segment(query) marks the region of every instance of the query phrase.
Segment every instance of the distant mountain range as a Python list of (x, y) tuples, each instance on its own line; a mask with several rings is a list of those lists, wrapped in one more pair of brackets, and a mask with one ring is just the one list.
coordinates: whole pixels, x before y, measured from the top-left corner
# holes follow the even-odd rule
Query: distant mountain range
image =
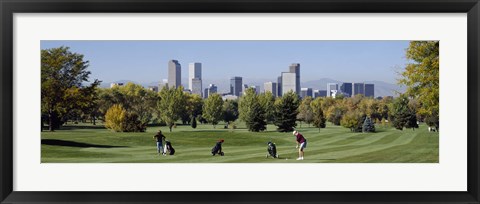
[[(398, 92), (402, 93), (405, 92), (405, 87), (395, 84), (393, 84), (381, 81), (364, 81), (364, 83), (370, 83), (375, 85), (375, 97), (382, 96), (396, 96)], [(338, 83), (340, 87), (340, 85), (344, 82), (328, 78), (321, 78), (321, 79), (303, 82), (301, 82), (301, 87), (306, 87), (314, 89), (322, 90), (326, 90), (327, 83)], [(203, 88), (207, 88), (209, 84), (215, 84), (218, 88), (218, 92), (224, 93), (229, 92), (230, 82), (228, 79), (204, 79), (203, 84)], [(153, 82), (147, 83), (139, 83), (134, 81), (128, 80), (117, 80), (119, 81), (107, 82), (103, 82), (100, 86), (105, 88), (110, 86), (111, 83), (126, 83), (130, 82), (141, 85), (145, 87), (154, 86), (158, 86), (160, 81)], [(272, 81), (271, 79), (245, 79), (243, 82), (244, 84), (260, 86), (260, 88), (263, 92), (263, 85), (265, 82)], [(181, 80), (183, 85), (188, 88), (188, 83), (187, 77)]]

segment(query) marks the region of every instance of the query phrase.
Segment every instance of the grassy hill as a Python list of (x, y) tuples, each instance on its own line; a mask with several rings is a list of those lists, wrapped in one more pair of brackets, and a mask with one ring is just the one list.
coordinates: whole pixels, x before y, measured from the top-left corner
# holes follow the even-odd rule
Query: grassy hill
[[(322, 162), (349, 163), (439, 163), (439, 133), (427, 132), (427, 127), (423, 125), (414, 131), (410, 129), (402, 131), (387, 127), (377, 126), (377, 133), (352, 133), (346, 128), (330, 125), (320, 131), (316, 128), (305, 125), (297, 129), (307, 138), (308, 145), (305, 151), (305, 160), (296, 162), (297, 154), (295, 139), (292, 133), (280, 133), (275, 131), (275, 126), (269, 125), (266, 132), (252, 133), (241, 127), (235, 130), (225, 129), (219, 124), (215, 130), (211, 125), (199, 125), (196, 129), (186, 126), (179, 126), (170, 133), (167, 127), (149, 127), (145, 133), (116, 133), (99, 126), (68, 126), (54, 132), (41, 132), (42, 148), (41, 163), (156, 163), (164, 162), (187, 163), (215, 163), (219, 162), (238, 163), (316, 163)], [(162, 130), (177, 152), (172, 156), (159, 156), (156, 152), (156, 145), (153, 136), (158, 130)], [(224, 139), (223, 149), (225, 156), (211, 156), (210, 151), (217, 139)], [(266, 158), (267, 150), (267, 144), (270, 140), (276, 143), (280, 159)]]

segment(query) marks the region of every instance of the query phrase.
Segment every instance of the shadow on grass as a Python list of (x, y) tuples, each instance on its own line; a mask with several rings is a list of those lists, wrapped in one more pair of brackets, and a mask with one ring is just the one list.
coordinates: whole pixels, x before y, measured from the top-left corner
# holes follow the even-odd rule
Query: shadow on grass
[(85, 125), (66, 125), (61, 127), (60, 126), (60, 130), (67, 130), (84, 129), (107, 129), (103, 126), (95, 126), (91, 125), (93, 126)]
[(53, 139), (42, 139), (41, 142), (41, 144), (47, 145), (60, 146), (77, 147), (88, 148), (86, 147), (103, 148), (117, 148), (128, 147), (126, 146), (118, 146), (104, 145), (100, 145), (84, 143), (69, 141)]

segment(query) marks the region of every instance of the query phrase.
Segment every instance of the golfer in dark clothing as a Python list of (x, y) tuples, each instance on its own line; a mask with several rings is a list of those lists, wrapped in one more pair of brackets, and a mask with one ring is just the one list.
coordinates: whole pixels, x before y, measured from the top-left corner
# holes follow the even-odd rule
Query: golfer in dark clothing
[(158, 154), (166, 155), (166, 154), (163, 149), (163, 141), (164, 141), (166, 137), (162, 134), (161, 130), (159, 130), (155, 136), (152, 137), (156, 140), (157, 144), (157, 150)]
[(294, 130), (293, 135), (296, 136), (296, 140), (297, 144), (296, 148), (299, 148), (299, 158), (296, 159), (298, 160), (304, 160), (304, 148), (306, 148), (307, 144), (307, 140), (303, 137), (304, 136), (297, 131), (295, 131)]

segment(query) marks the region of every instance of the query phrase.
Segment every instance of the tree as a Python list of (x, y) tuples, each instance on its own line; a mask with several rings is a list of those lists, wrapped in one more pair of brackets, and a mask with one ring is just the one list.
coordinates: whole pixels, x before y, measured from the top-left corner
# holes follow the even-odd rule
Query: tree
[(401, 96), (395, 99), (392, 105), (392, 111), (391, 117), (392, 123), (396, 129), (403, 130), (403, 128), (412, 128), (413, 130), (418, 127), (415, 110), (414, 112), (409, 105), (409, 100), (407, 96), (405, 95), (401, 95)]
[(265, 118), (267, 122), (273, 122), (274, 120), (274, 116), (275, 110), (274, 106), (275, 100), (275, 96), (270, 92), (265, 92), (267, 93), (260, 94), (259, 97), (260, 103), (262, 107), (265, 111)]
[(234, 121), (238, 119), (239, 115), (238, 106), (238, 102), (235, 100), (226, 100), (223, 105), (223, 119), (227, 124), (227, 128), (229, 124), (229, 123)]
[(116, 104), (114, 105), (108, 109), (105, 115), (105, 127), (112, 130), (116, 132), (120, 132), (123, 131), (123, 121), (125, 120), (126, 114), (126, 110), (121, 106), (123, 105)]
[(259, 100), (259, 96), (258, 96), (253, 88), (248, 88), (245, 93), (240, 99), (239, 103), (239, 107), (240, 119), (244, 121), (249, 131), (257, 132), (266, 130), (265, 111), (261, 105)]
[(223, 114), (222, 110), (223, 108), (223, 101), (220, 95), (215, 93), (211, 95), (205, 100), (205, 103), (203, 107), (203, 113), (202, 117), (208, 121), (208, 122), (213, 124), (214, 129), (218, 123), (222, 118)]
[(352, 131), (350, 132), (361, 132), (362, 130), (362, 126), (366, 116), (358, 110), (354, 110), (352, 111), (348, 111), (343, 117), (341, 121), (341, 125), (344, 127), (348, 128)]
[(310, 104), (313, 114), (313, 123), (315, 127), (319, 128), (319, 133), (321, 128), (325, 128), (326, 126), (326, 119), (324, 116), (324, 114), (321, 106), (322, 102), (322, 98), (319, 97), (312, 101)]
[(186, 98), (184, 95), (182, 86), (177, 88), (173, 87), (171, 88), (165, 87), (159, 92), (160, 100), (158, 103), (158, 108), (161, 118), (168, 126), (171, 133), (172, 128), (177, 120), (180, 119), (181, 114), (185, 111)]
[(310, 125), (313, 121), (313, 112), (311, 106), (312, 99), (309, 95), (308, 97), (305, 97), (301, 102), (299, 106), (299, 112), (297, 116), (297, 120), (302, 121)]
[(191, 121), (191, 127), (195, 129), (197, 127), (197, 123), (196, 118), (195, 116), (192, 116)]
[(418, 100), (421, 105), (418, 111), (420, 115), (438, 118), (439, 108), (439, 41), (411, 41), (406, 53), (406, 58), (411, 61), (406, 67), (404, 72), (401, 73), (401, 78), (398, 83), (405, 85), (407, 89), (405, 94)]
[(362, 131), (362, 132), (366, 133), (367, 132), (375, 132), (375, 128), (374, 123), (373, 123), (371, 118), (370, 117), (366, 117), (363, 124)]
[(286, 132), (293, 131), (296, 126), (296, 120), (298, 112), (299, 98), (297, 94), (292, 91), (290, 91), (279, 98), (275, 101), (275, 105), (274, 124), (276, 125), (279, 132)]
[[(74, 109), (81, 109), (90, 105), (89, 102), (90, 98), (81, 93), (87, 93), (81, 91), (86, 87), (81, 84), (88, 81), (90, 73), (87, 69), (89, 65), (89, 62), (84, 60), (84, 56), (80, 54), (71, 52), (68, 47), (60, 47), (58, 48), (45, 49), (41, 50), (41, 105), (42, 113), (48, 116), (49, 126), (49, 130), (52, 131), (57, 128), (62, 124), (62, 118), (70, 113)], [(94, 79), (94, 82), (87, 87), (93, 89), (99, 85), (100, 81)]]

